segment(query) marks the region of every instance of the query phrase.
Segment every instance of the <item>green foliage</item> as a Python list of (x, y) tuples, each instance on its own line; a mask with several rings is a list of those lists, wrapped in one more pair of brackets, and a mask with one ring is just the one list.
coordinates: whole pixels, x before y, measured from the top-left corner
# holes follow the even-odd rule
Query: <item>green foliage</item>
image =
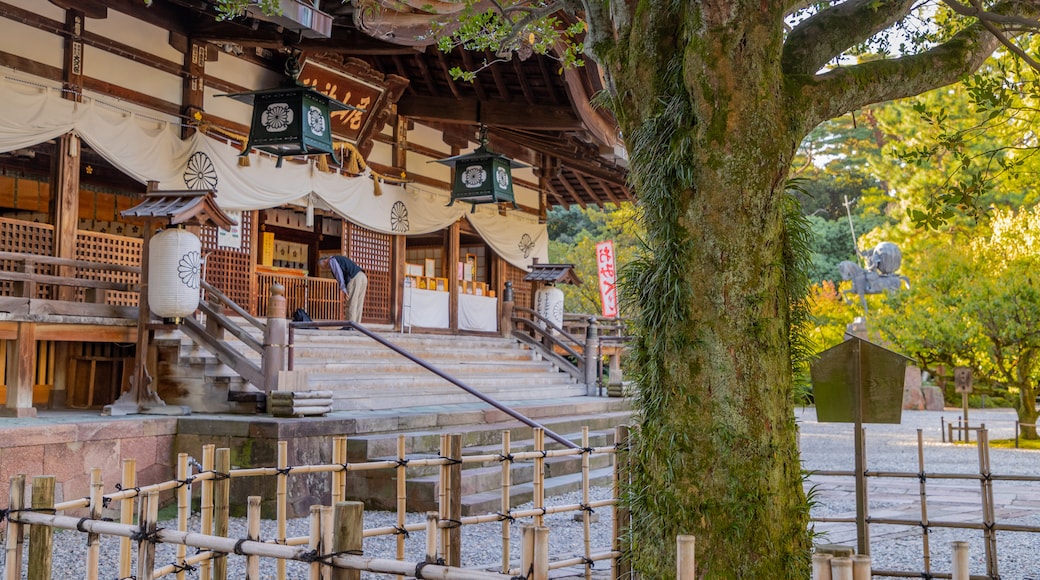
[(230, 20), (246, 14), (246, 9), (250, 6), (255, 6), (259, 7), (262, 13), (268, 15), (282, 15), (280, 0), (216, 0), (215, 7), (217, 14), (217, 20)]

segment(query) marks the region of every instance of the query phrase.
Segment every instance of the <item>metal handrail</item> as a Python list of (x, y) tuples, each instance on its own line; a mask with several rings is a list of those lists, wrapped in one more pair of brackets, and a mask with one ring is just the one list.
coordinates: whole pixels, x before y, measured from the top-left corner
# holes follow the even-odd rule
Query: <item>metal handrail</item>
[(546, 435), (566, 447), (575, 449), (580, 447), (576, 444), (546, 427), (459, 380), (379, 335), (352, 321), (309, 321), (305, 322), (289, 322), (288, 355), (288, 370), (294, 370), (295, 329), (305, 327), (310, 329), (325, 327), (345, 327), (352, 328), (434, 374), (474, 396), (532, 428), (542, 429)]

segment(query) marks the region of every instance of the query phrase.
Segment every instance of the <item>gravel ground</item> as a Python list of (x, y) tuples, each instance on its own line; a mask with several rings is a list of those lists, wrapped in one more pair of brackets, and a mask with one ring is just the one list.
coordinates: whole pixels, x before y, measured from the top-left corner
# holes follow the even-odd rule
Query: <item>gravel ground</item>
[[(918, 473), (917, 429), (922, 429), (926, 473), (979, 473), (976, 447), (941, 442), (941, 420), (956, 420), (959, 410), (941, 412), (905, 411), (901, 425), (866, 425), (867, 470)], [(800, 426), (803, 466), (808, 470), (853, 470), (853, 425), (817, 422), (813, 408), (796, 409), (796, 418)], [(920, 526), (873, 525), (870, 529), (874, 569), (910, 572), (924, 578), (923, 544)], [(932, 521), (981, 521), (980, 483), (976, 480), (954, 481), (934, 478), (926, 480), (928, 517)], [(920, 485), (917, 477), (869, 480), (869, 507), (871, 516), (919, 520), (921, 516)], [(1040, 579), (1040, 533), (997, 532), (997, 559), (1001, 579)], [(994, 481), (993, 488), (998, 523), (1040, 527), (1040, 484)], [(813, 490), (813, 517), (854, 517), (855, 511), (853, 478), (810, 475), (805, 488)], [(950, 573), (951, 541), (964, 540), (970, 542), (971, 574), (986, 574), (982, 531), (932, 528), (929, 533), (931, 573)], [(492, 569), (501, 562), (501, 524), (497, 522), (463, 527), (463, 566)], [(86, 545), (80, 533), (60, 531), (55, 534), (54, 577), (82, 578)], [(578, 555), (583, 551), (582, 523), (569, 513), (546, 516), (553, 558), (563, 554)], [(1008, 449), (992, 449), (991, 471), (1001, 475), (1040, 475), (1040, 452)], [(972, 423), (986, 423), (992, 439), (1013, 437), (1015, 412), (1008, 410), (971, 410)], [(816, 523), (817, 542), (856, 546), (855, 525), (843, 523)], [(597, 522), (592, 527), (593, 553), (609, 547), (612, 525), (610, 508), (596, 509)], [(392, 536), (365, 539), (365, 556), (395, 558), (397, 541)], [(115, 580), (118, 542), (107, 537), (102, 543), (101, 579)], [(423, 558), (425, 534), (417, 531), (406, 538), (406, 561), (417, 562)], [(365, 512), (365, 528), (392, 526), (397, 522), (392, 512)], [(245, 557), (229, 555), (229, 578), (244, 578)], [(289, 537), (309, 535), (307, 518), (290, 520)], [(308, 566), (290, 561), (287, 567), (289, 579), (308, 579)], [(156, 561), (160, 566), (174, 561), (175, 546), (159, 545)], [(520, 542), (519, 522), (511, 524), (512, 562), (518, 561)], [(580, 504), (580, 492), (547, 500), (547, 505)], [(245, 519), (232, 520), (231, 537), (245, 537)], [(275, 536), (274, 521), (263, 521), (261, 539)], [(593, 488), (592, 501), (610, 498), (609, 488)], [(262, 562), (262, 578), (274, 578), (274, 562)], [(595, 568), (597, 578), (609, 578), (607, 561)], [(577, 577), (580, 568), (556, 573), (555, 577)], [(409, 514), (409, 522), (425, 521), (421, 514)], [(383, 579), (391, 576), (363, 574), (365, 579)], [(193, 518), (191, 528), (198, 529), (197, 519)], [(0, 566), (5, 556), (0, 550)]]

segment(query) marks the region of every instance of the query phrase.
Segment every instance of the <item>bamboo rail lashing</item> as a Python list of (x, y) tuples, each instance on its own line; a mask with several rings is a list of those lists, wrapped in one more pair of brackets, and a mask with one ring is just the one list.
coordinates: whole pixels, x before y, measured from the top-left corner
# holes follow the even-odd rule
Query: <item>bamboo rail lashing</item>
[[(214, 479), (203, 479), (201, 483), (200, 498), (200, 533), (207, 534), (212, 534), (213, 526), (214, 498)], [(203, 472), (214, 472), (215, 460), (215, 444), (205, 444), (202, 449), (202, 460), (201, 464)], [(201, 562), (200, 580), (209, 580), (211, 576), (211, 559), (206, 559)], [(180, 573), (178, 579), (182, 578)]]
[(511, 470), (512, 466), (511, 443), (511, 432), (507, 430), (502, 432), (501, 476), (502, 481), (501, 500), (501, 511), (502, 563), (501, 570), (503, 574), (508, 573), (510, 561), (510, 528), (511, 518), (507, 517), (511, 509), (510, 495), (511, 491)]
[[(214, 457), (215, 470), (219, 473), (228, 475), (218, 479), (214, 484), (214, 523), (212, 531), (213, 535), (224, 537), (228, 534), (229, 526), (230, 498), (230, 474), (231, 468), (230, 448), (221, 448), (216, 450)], [(214, 559), (212, 570), (212, 577), (216, 580), (227, 580), (227, 556), (222, 554)], [(210, 580), (203, 575), (200, 575), (200, 580)], [(202, 533), (208, 533), (204, 529)]]
[[(544, 435), (544, 431), (540, 429), (534, 429), (534, 451), (542, 455), (534, 457), (534, 478), (533, 482), (534, 496), (534, 508), (539, 510), (545, 507), (542, 498), (544, 491), (544, 462), (545, 458)], [(542, 526), (544, 521), (544, 513), (535, 514), (534, 521), (534, 526)]]
[[(277, 463), (278, 467), (276, 485), (276, 507), (277, 529), (277, 542), (286, 543), (287, 529), (286, 521), (288, 512), (287, 506), (288, 472), (288, 443), (284, 441), (278, 441)], [(279, 560), (276, 565), (276, 572), (278, 580), (283, 580), (286, 576), (286, 564), (285, 560)]]
[[(396, 555), (398, 560), (403, 560), (405, 556), (405, 540), (407, 533), (405, 529), (405, 514), (407, 507), (407, 496), (406, 492), (407, 472), (406, 440), (404, 434), (399, 434), (397, 441), (397, 456), (398, 466), (396, 470), (397, 480), (396, 496), (397, 518), (396, 523), (398, 529), (396, 535)], [(403, 576), (398, 576), (398, 580), (403, 580)]]
[(347, 440), (346, 436), (338, 436), (333, 438), (333, 463), (343, 466), (343, 470), (333, 471), (332, 488), (332, 495), (334, 504), (346, 501), (347, 451)]
[[(89, 517), (96, 520), (101, 518), (104, 503), (102, 473), (100, 468), (91, 468), (90, 501)], [(98, 580), (98, 569), (100, 561), (100, 534), (87, 534), (87, 580)]]

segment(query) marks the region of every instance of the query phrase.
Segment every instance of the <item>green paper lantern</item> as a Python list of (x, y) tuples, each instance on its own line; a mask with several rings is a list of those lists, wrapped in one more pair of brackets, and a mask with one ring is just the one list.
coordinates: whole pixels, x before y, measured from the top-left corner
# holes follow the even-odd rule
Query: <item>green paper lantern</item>
[(474, 212), (477, 204), (509, 202), (516, 208), (511, 169), (527, 166), (503, 155), (490, 151), (484, 143), (471, 153), (435, 161), (455, 168), (455, 175), (452, 188), (450, 206), (459, 201), (472, 203)]

